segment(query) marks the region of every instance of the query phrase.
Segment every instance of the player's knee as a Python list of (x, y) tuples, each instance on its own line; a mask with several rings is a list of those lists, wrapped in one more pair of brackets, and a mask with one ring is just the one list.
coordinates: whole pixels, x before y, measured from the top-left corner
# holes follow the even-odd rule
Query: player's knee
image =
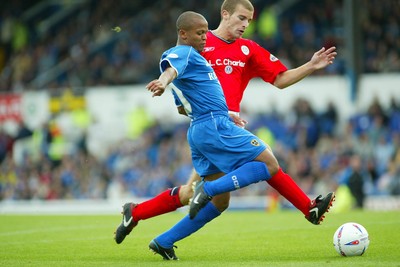
[(280, 167), (278, 162), (276, 158), (274, 156), (272, 159), (268, 160), (267, 164), (266, 164), (270, 175), (273, 176), (278, 172)]
[(218, 210), (218, 211), (222, 212), (226, 210), (229, 206), (229, 202), (225, 202), (227, 203), (220, 203), (217, 205), (215, 205)]
[(270, 175), (273, 176), (278, 172), (280, 167), (278, 161), (274, 155), (270, 150), (266, 149), (255, 159), (258, 161), (260, 161), (266, 164), (266, 166)]
[(221, 212), (225, 211), (229, 206), (230, 196), (229, 194), (224, 194), (214, 197), (212, 201), (215, 207)]
[(189, 201), (193, 194), (193, 190), (192, 190), (191, 186), (187, 185), (182, 185), (179, 191), (179, 197), (180, 201), (183, 205), (187, 205)]

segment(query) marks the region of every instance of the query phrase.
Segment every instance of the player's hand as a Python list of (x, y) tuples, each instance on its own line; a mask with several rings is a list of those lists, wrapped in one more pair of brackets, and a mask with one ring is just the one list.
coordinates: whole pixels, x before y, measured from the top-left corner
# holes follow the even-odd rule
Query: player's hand
[(316, 69), (320, 69), (324, 68), (328, 65), (332, 64), (337, 54), (336, 49), (337, 48), (333, 46), (326, 50), (325, 47), (314, 53), (314, 54), (310, 62), (314, 67)]
[(146, 89), (154, 94), (151, 95), (153, 96), (151, 97), (160, 96), (164, 93), (165, 90), (165, 87), (163, 83), (158, 79), (156, 79), (147, 84)]
[(231, 113), (229, 114), (232, 119), (236, 125), (242, 128), (246, 127), (245, 126), (248, 122), (245, 120), (234, 114)]

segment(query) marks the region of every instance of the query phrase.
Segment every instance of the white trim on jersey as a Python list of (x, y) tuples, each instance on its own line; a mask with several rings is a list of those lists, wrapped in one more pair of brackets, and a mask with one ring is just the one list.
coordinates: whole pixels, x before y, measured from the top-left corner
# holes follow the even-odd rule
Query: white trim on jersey
[(189, 117), (192, 117), (192, 109), (191, 105), (188, 101), (184, 96), (181, 90), (172, 83), (170, 83), (169, 86), (175, 93), (179, 99), (183, 106), (186, 112)]
[(165, 71), (166, 67), (165, 69), (161, 68), (163, 67), (161, 66), (164, 61), (168, 62), (169, 67), (173, 68), (175, 71), (177, 75), (178, 78), (179, 73), (177, 69), (173, 66), (168, 58), (164, 58), (164, 59), (160, 61), (159, 66), (161, 73)]

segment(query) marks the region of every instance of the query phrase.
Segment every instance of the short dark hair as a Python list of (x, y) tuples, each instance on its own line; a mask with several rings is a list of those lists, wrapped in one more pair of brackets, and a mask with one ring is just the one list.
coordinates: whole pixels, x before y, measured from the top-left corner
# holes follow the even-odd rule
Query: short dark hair
[(187, 30), (193, 27), (194, 21), (194, 19), (203, 19), (205, 20), (204, 16), (198, 13), (191, 11), (185, 11), (187, 12), (183, 12), (178, 18), (176, 22), (176, 27), (177, 31), (181, 30)]
[(233, 14), (235, 12), (236, 8), (238, 5), (242, 5), (245, 8), (250, 11), (254, 11), (254, 8), (252, 4), (249, 0), (225, 0), (222, 5), (221, 8), (221, 12), (224, 10), (228, 11), (229, 14)]

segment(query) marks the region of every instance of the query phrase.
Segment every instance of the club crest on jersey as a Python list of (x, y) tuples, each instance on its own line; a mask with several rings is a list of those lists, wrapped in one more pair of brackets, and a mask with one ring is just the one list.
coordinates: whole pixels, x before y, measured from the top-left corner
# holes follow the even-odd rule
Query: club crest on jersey
[(243, 45), (241, 47), (241, 51), (242, 51), (244, 55), (249, 55), (249, 48), (247, 46)]
[(252, 141), (251, 139), (251, 144), (254, 146), (260, 146), (260, 142), (259, 144), (258, 140), (254, 139)]
[(202, 51), (207, 52), (214, 51), (215, 47), (204, 47), (204, 50)]
[(271, 54), (270, 55), (270, 60), (273, 62), (278, 61), (278, 58)]
[(233, 70), (232, 66), (229, 66), (229, 65), (225, 67), (225, 73), (227, 74), (231, 74)]

